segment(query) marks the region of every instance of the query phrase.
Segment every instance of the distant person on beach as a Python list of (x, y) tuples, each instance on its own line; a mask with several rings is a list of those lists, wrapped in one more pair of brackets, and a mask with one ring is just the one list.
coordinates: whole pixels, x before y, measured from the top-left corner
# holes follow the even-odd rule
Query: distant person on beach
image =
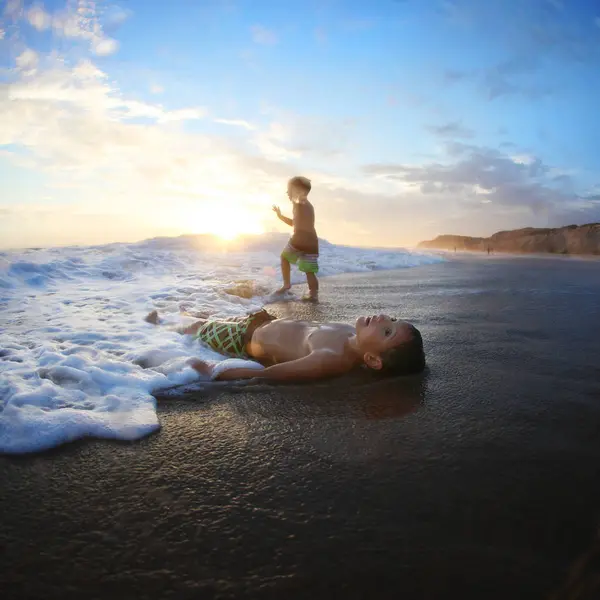
[[(228, 320), (216, 320), (202, 319), (178, 331), (183, 334), (191, 334), (218, 352), (231, 357), (255, 360), (266, 368), (259, 370), (248, 368), (232, 368), (219, 373), (214, 379), (229, 380), (256, 378), (285, 381), (316, 379), (341, 375), (362, 366), (384, 374), (409, 375), (421, 372), (425, 367), (425, 359), (422, 337), (418, 329), (408, 322), (383, 315), (359, 317), (354, 326), (338, 323), (317, 323), (287, 319), (278, 319), (263, 310), (247, 316)], [(213, 370), (219, 363), (211, 363), (193, 358), (190, 365), (203, 375), (213, 377)], [(153, 311), (145, 319), (148, 323), (159, 324), (158, 312)]]
[(296, 176), (288, 181), (287, 194), (293, 205), (293, 218), (291, 219), (282, 215), (279, 206), (273, 206), (274, 211), (280, 220), (293, 228), (293, 233), (281, 255), (281, 266), (283, 285), (276, 293), (283, 294), (291, 288), (291, 264), (297, 264), (299, 270), (306, 274), (309, 293), (302, 299), (317, 302), (318, 298), (319, 283), (316, 275), (319, 269), (318, 264), (319, 247), (315, 226), (315, 215), (314, 208), (307, 197), (311, 190), (311, 182), (306, 177)]

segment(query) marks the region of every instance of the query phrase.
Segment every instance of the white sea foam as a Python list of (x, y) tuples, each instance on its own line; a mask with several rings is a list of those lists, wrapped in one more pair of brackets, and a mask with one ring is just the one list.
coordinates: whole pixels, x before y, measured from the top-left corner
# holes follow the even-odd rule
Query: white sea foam
[[(168, 324), (179, 325), (186, 321), (181, 311), (205, 311), (215, 316), (240, 315), (262, 307), (266, 294), (279, 283), (279, 253), (287, 238), (276, 233), (242, 239), (225, 247), (207, 235), (155, 239), (133, 244), (112, 244), (101, 246), (37, 249), (0, 253), (0, 453), (22, 453), (43, 450), (80, 437), (91, 436), (129, 440), (139, 438), (159, 428), (153, 392), (199, 380), (199, 376), (188, 364), (189, 357), (220, 358), (216, 354), (186, 336), (143, 322), (144, 315), (157, 308)], [(373, 250), (338, 246), (321, 242), (320, 277), (340, 273), (403, 268), (441, 261), (439, 257), (400, 250)], [(237, 285), (239, 296), (226, 292)], [(303, 281), (295, 271), (293, 282)]]

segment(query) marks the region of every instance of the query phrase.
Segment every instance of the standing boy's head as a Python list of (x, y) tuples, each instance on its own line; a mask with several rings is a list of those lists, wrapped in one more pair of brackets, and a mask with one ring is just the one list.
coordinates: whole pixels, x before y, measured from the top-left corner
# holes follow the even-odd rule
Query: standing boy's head
[(306, 197), (311, 190), (311, 183), (309, 179), (305, 177), (301, 176), (297, 176), (292, 178), (288, 181), (287, 190), (288, 198), (292, 201), (297, 198)]

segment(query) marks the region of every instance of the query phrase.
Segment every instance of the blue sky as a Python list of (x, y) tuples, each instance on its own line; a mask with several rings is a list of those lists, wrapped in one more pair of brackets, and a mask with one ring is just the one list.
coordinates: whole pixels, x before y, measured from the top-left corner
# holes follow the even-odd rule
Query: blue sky
[(501, 229), (600, 221), (600, 123), (597, 106), (600, 95), (600, 4), (581, 0), (374, 0), (310, 0), (302, 4), (271, 0), (209, 0), (187, 1), (125, 0), (118, 4), (80, 0), (35, 2), (4, 1), (0, 33), (0, 245), (5, 247), (132, 241), (154, 236), (208, 231), (228, 236), (241, 232), (280, 230), (269, 208), (274, 202), (286, 207), (285, 180), (301, 173), (312, 178), (319, 235), (338, 244), (408, 246), (442, 233), (487, 235)]

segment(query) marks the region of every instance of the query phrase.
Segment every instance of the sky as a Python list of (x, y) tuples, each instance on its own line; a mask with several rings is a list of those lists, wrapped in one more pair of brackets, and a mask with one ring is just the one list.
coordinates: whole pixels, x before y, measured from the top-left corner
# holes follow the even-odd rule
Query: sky
[(409, 246), (443, 233), (481, 236), (507, 229), (600, 222), (600, 1), (591, 0), (307, 0), (301, 3), (277, 0), (123, 0), (118, 4), (97, 0), (0, 1), (0, 248), (124, 242), (190, 233), (236, 234), (286, 230), (271, 210), (273, 203), (292, 213), (285, 191), (288, 177), (304, 174), (312, 180), (318, 235), (334, 243), (361, 246)]

